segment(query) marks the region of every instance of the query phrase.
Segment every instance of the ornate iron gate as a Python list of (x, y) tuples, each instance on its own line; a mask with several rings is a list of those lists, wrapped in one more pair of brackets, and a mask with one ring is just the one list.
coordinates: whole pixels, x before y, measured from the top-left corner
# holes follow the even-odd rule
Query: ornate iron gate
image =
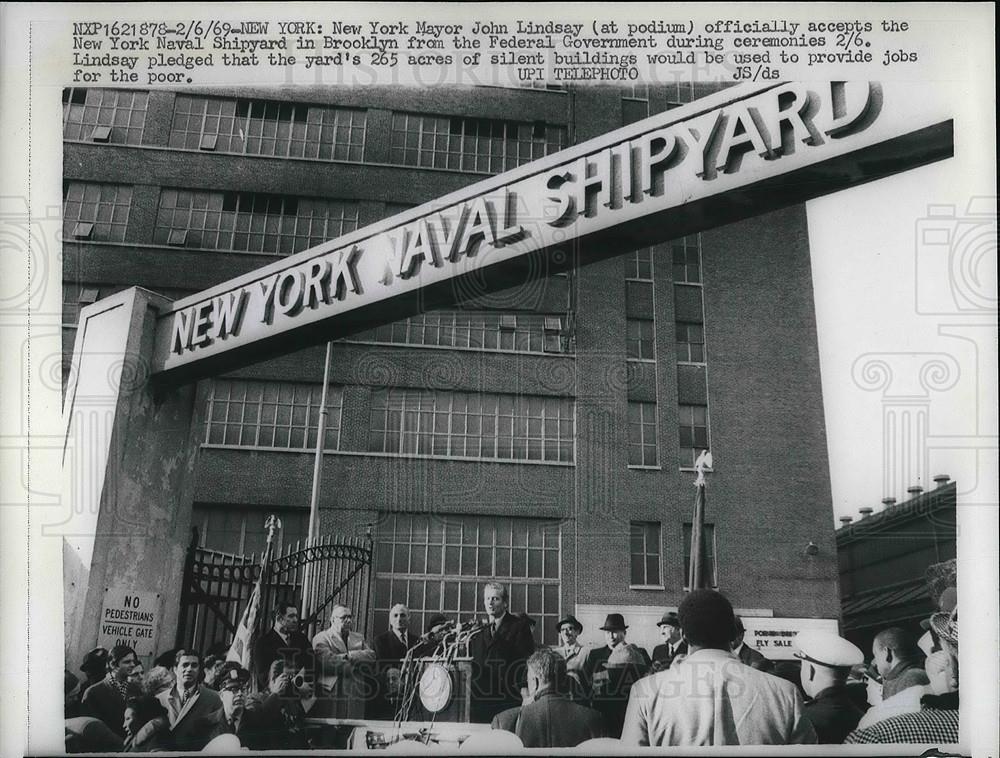
[[(370, 531), (366, 538), (346, 538), (320, 537), (311, 546), (299, 542), (286, 546), (282, 553), (271, 558), (263, 581), (258, 630), (266, 630), (271, 624), (270, 613), (278, 602), (290, 602), (302, 609), (302, 593), (306, 571), (310, 572), (308, 602), (309, 614), (300, 624), (300, 629), (310, 637), (323, 628), (330, 609), (335, 602), (351, 608), (362, 632), (367, 635), (373, 547)], [(217, 644), (228, 645), (260, 574), (260, 557), (255, 554), (245, 556), (199, 547), (198, 529), (194, 529), (185, 565), (176, 645), (205, 651)]]

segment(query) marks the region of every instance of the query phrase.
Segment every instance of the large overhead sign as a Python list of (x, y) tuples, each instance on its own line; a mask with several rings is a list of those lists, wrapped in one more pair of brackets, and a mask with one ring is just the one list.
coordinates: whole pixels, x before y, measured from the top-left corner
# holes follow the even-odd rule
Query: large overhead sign
[(925, 92), (900, 83), (828, 82), (822, 84), (790, 83), (735, 88), (658, 115), (497, 176), (176, 302), (158, 321), (153, 371), (194, 377), (363, 329), (387, 318), (407, 316), (430, 304), (439, 304), (510, 283), (504, 272), (521, 271), (532, 254), (546, 256), (544, 274), (556, 270), (589, 243), (618, 241), (574, 258), (580, 263), (624, 252), (623, 241), (644, 244), (718, 225), (950, 156), (953, 150), (952, 125), (946, 104), (929, 101)]

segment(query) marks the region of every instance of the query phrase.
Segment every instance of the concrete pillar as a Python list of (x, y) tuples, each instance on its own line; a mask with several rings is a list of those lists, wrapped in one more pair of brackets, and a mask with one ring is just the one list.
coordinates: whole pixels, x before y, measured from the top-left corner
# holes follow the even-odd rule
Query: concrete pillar
[(200, 432), (196, 384), (178, 387), (153, 386), (149, 376), (156, 313), (171, 301), (143, 289), (131, 288), (82, 309), (64, 403), (63, 504), (59, 523), (49, 523), (47, 533), (63, 535), (66, 667), (75, 671), (85, 652), (96, 645), (106, 591), (149, 593), (157, 621), (152, 641), (155, 652), (172, 648), (177, 624), (183, 564), (190, 531), (195, 462)]

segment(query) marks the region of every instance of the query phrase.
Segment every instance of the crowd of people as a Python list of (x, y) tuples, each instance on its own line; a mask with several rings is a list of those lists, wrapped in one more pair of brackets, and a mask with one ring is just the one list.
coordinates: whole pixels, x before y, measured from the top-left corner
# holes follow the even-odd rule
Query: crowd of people
[[(608, 613), (603, 626), (605, 646), (581, 646), (582, 624), (571, 614), (557, 621), (558, 645), (536, 648), (530, 617), (510, 611), (505, 586), (491, 581), (483, 592), (484, 619), (476, 623), (469, 638), (471, 720), (514, 734), (525, 747), (573, 747), (592, 739), (615, 739), (628, 746), (676, 746), (820, 743), (956, 743), (958, 739), (958, 624), (954, 590), (942, 594), (939, 610), (923, 623), (925, 634), (919, 640), (900, 627), (887, 628), (875, 636), (869, 660), (859, 647), (831, 632), (802, 632), (794, 639), (796, 661), (771, 661), (744, 642), (744, 626), (723, 594), (709, 590), (695, 590), (657, 623), (663, 641), (650, 652), (627, 641), (628, 624), (620, 613)], [(132, 647), (96, 648), (82, 662), (83, 681), (66, 671), (66, 752), (199, 750), (224, 735), (251, 750), (315, 748), (306, 718), (391, 720), (399, 715), (403, 660), (432, 654), (457, 623), (441, 614), (432, 615), (422, 635), (410, 629), (410, 611), (400, 603), (389, 609), (388, 628), (370, 643), (354, 629), (352, 610), (339, 604), (331, 610), (330, 625), (310, 639), (300, 631), (298, 608), (286, 603), (273, 609), (270, 629), (255, 640), (251, 672), (225, 657), (225, 649), (210, 650), (205, 657), (191, 648), (168, 651), (145, 672)]]

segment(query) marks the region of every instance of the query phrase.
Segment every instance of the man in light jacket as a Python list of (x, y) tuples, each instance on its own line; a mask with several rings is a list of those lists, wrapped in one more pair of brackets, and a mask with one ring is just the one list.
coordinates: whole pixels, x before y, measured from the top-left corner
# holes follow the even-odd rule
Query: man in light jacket
[(332, 611), (330, 627), (316, 635), (312, 641), (316, 670), (316, 685), (318, 701), (310, 716), (339, 718), (363, 718), (365, 714), (365, 701), (371, 694), (376, 656), (361, 634), (353, 631), (353, 615), (350, 609), (342, 605), (335, 605)]
[(730, 642), (735, 636), (736, 624), (732, 606), (724, 596), (712, 590), (697, 590), (690, 593), (681, 604), (678, 613), (683, 633), (689, 644), (689, 656), (664, 671), (640, 680), (632, 687), (621, 739), (627, 745), (649, 746), (670, 745), (684, 746), (763, 745), (815, 743), (817, 738), (813, 727), (803, 714), (803, 698), (793, 683), (743, 664), (731, 651)]

